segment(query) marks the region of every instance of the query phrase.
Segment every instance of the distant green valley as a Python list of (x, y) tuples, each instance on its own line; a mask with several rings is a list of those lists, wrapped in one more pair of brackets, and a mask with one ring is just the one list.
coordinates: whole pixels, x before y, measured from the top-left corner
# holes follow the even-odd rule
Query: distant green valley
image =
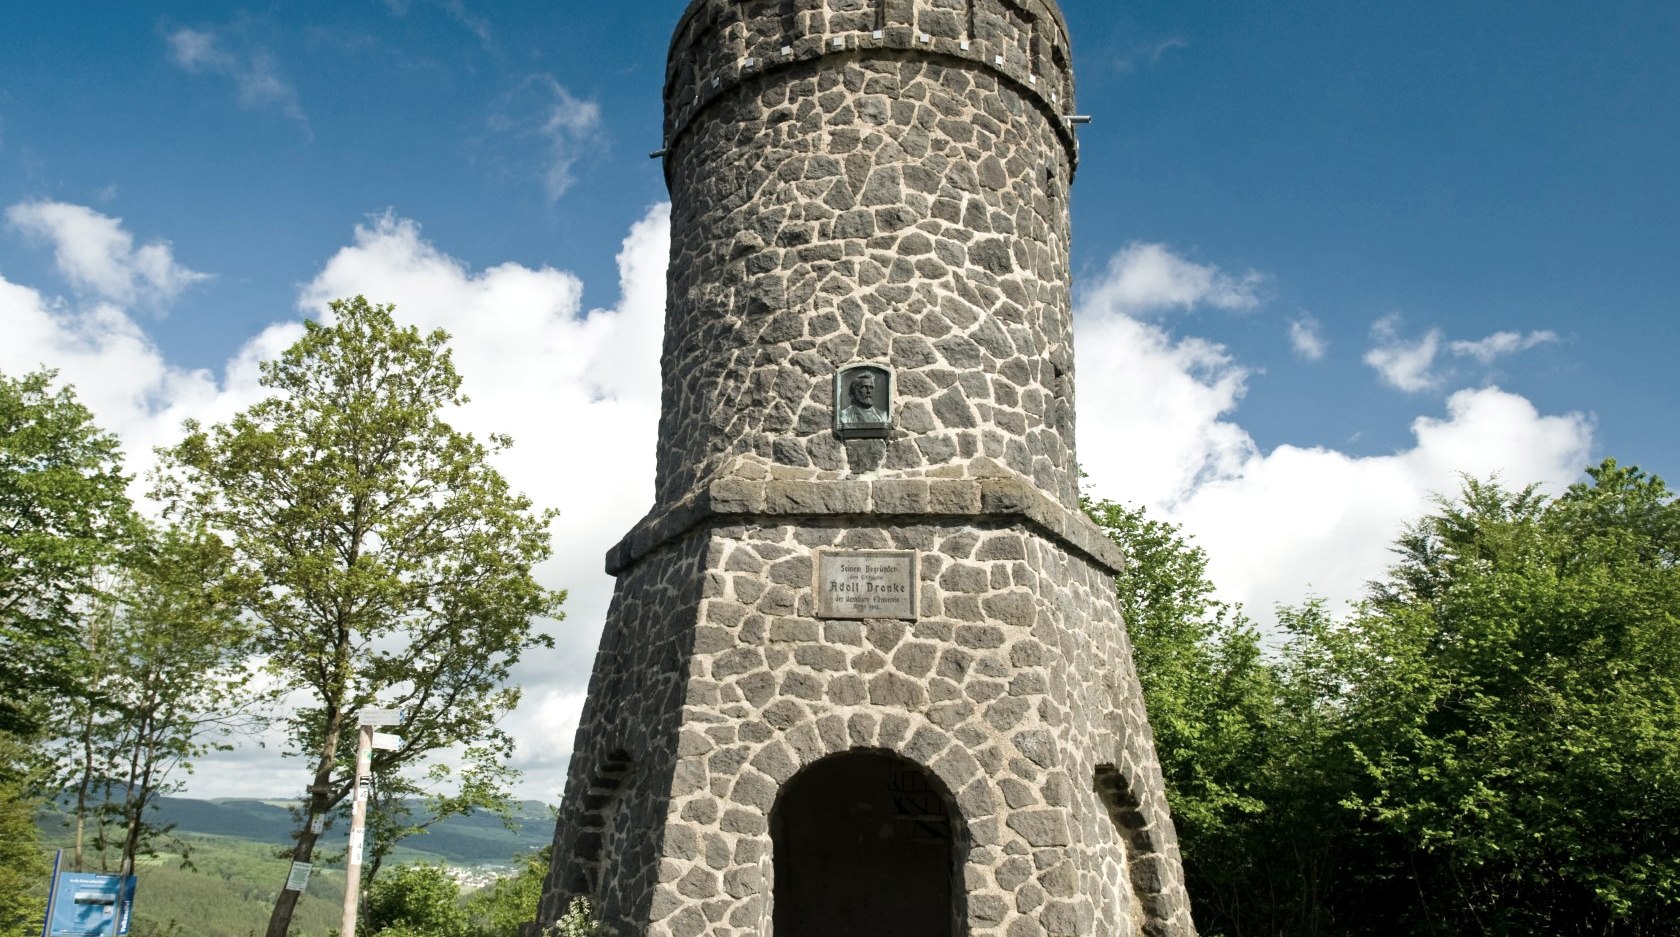
[[(180, 856), (164, 855), (143, 861), (138, 868), (133, 937), (251, 937), (261, 934), (288, 869), (288, 861), (277, 857), (278, 849), (289, 843), (293, 820), (284, 802), (241, 799), (201, 800), (166, 796), (154, 818), (161, 824), (175, 824), (174, 832), (187, 847), (191, 868), (184, 868)], [(512, 872), (518, 859), (548, 844), (554, 824), (547, 805), (530, 800), (516, 806), (512, 830), (498, 817), (486, 814), (450, 818), (400, 844), (387, 867), (415, 862), (446, 865), (459, 871), (461, 880), (477, 886), (503, 872)], [(293, 920), (294, 937), (329, 937), (339, 926), (344, 884), (342, 867), (317, 866)], [(62, 815), (48, 812), (38, 819), (45, 840), (51, 847), (69, 846), (71, 832)], [(325, 854), (336, 859), (344, 852), (347, 823), (340, 821), (321, 842)], [(97, 867), (97, 858), (89, 853), (89, 868)]]

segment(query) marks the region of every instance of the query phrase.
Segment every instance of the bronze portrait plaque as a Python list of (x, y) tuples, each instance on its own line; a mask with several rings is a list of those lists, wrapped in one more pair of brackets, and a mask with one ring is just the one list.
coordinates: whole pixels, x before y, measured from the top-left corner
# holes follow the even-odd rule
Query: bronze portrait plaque
[(834, 377), (834, 433), (842, 438), (881, 438), (887, 436), (892, 427), (892, 409), (895, 389), (892, 370), (885, 366), (874, 364), (855, 364), (840, 369)]

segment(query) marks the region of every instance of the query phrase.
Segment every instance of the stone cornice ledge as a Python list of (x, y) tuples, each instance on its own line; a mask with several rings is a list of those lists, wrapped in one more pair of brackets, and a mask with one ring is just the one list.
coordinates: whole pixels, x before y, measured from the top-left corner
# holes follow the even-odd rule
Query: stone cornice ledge
[(754, 479), (731, 474), (716, 476), (668, 508), (651, 512), (606, 553), (605, 571), (615, 577), (658, 548), (704, 524), (737, 522), (744, 518), (864, 518), (909, 523), (966, 519), (978, 522), (1015, 519), (1114, 574), (1125, 566), (1124, 553), (1085, 515), (1054, 502), (1021, 476), (1011, 472), (983, 477), (856, 479)]

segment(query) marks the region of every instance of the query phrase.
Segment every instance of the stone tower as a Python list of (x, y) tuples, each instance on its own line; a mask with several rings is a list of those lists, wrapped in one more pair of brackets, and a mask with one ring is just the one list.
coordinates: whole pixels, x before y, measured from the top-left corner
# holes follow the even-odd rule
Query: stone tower
[(591, 896), (609, 934), (739, 937), (1076, 937), (1194, 934), (1159, 770), (1111, 580), (1123, 558), (1077, 508), (1066, 198), (1076, 159), (1067, 30), (1054, 0), (693, 0), (677, 25), (665, 76), (664, 166), (673, 208), (655, 505), (606, 557), (617, 584), (576, 742), (540, 922), (554, 921), (573, 895)]

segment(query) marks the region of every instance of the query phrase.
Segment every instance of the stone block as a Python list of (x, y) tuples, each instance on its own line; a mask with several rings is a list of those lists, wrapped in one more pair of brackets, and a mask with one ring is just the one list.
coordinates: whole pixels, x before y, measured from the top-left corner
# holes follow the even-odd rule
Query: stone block
[[(969, 479), (935, 479), (928, 482), (929, 511), (943, 514), (979, 514), (981, 487)], [(944, 550), (947, 556), (959, 555), (964, 556), (969, 554)]]
[(918, 710), (926, 704), (927, 691), (919, 682), (893, 672), (886, 672), (877, 675), (868, 681), (870, 705), (892, 709)]
[(1036, 847), (1069, 846), (1069, 836), (1065, 811), (1057, 809), (1027, 809), (1011, 811), (1005, 821), (1006, 825), (1029, 844)]
[(890, 514), (924, 514), (929, 508), (929, 482), (921, 479), (882, 479), (872, 482), (872, 500), (875, 511)]

